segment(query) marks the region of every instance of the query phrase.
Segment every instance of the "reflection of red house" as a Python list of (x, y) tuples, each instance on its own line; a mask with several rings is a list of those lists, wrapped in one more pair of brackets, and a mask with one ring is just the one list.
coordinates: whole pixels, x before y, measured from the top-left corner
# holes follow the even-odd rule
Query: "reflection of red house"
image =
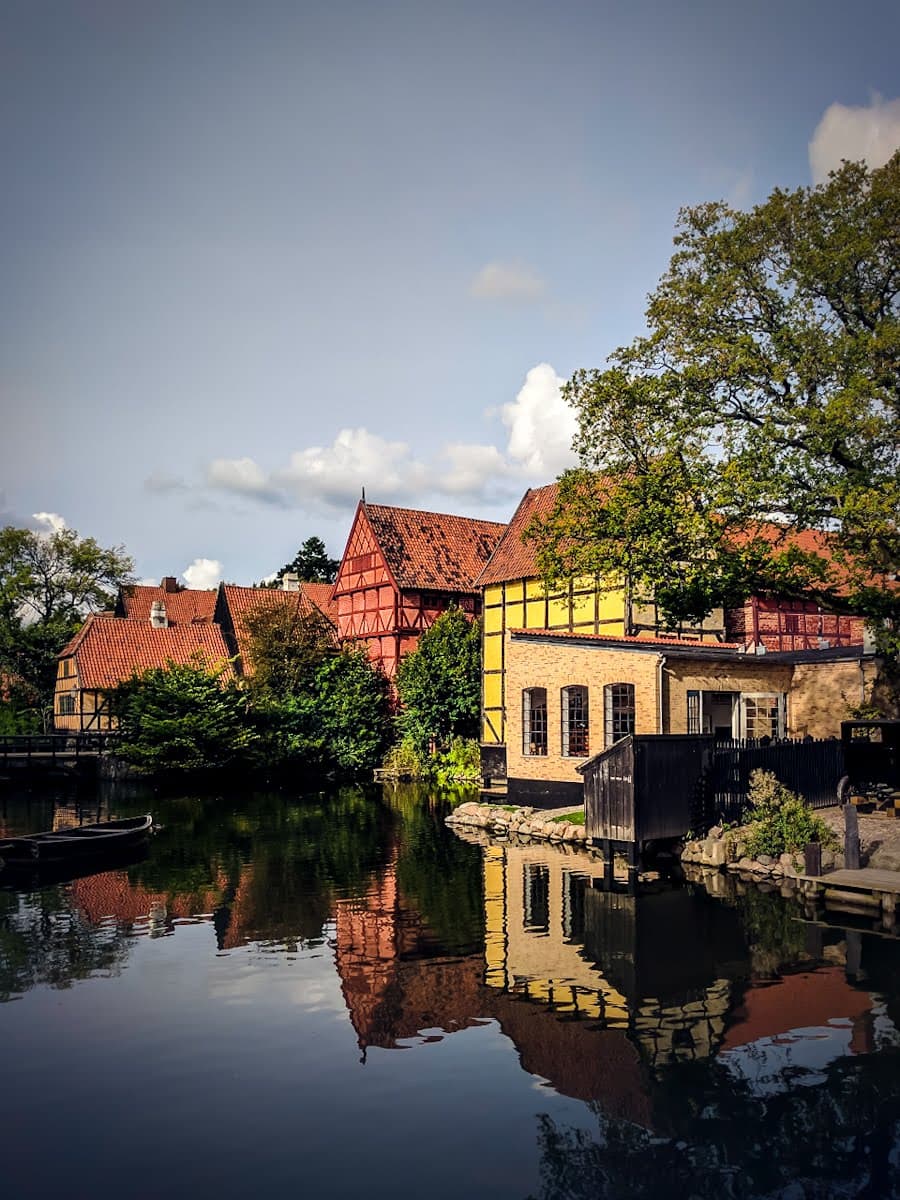
[(776, 1038), (797, 1029), (826, 1026), (833, 1020), (849, 1020), (853, 1026), (851, 1050), (857, 1054), (873, 1050), (872, 1027), (872, 995), (852, 986), (847, 980), (844, 970), (838, 967), (824, 967), (817, 970), (786, 975), (773, 982), (750, 987), (745, 991), (741, 1005), (731, 1010), (729, 1027), (726, 1031), (721, 1046), (721, 1050), (729, 1050), (767, 1038)]
[(476, 617), (480, 612), (480, 597), (474, 583), (506, 528), (502, 523), (372, 504), (361, 501), (357, 509), (334, 588), (339, 638), (367, 644), (371, 660), (380, 663), (391, 678), (402, 655), (415, 649), (419, 636), (451, 604)]

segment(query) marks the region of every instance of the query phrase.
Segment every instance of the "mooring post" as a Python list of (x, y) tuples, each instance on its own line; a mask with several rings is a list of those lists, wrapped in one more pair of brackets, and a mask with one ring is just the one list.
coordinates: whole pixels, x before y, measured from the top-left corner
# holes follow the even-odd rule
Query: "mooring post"
[(817, 842), (811, 842), (806, 844), (804, 851), (805, 869), (805, 875), (812, 877), (817, 877), (821, 875), (821, 844)]
[(843, 806), (845, 825), (844, 848), (844, 865), (847, 870), (858, 870), (860, 866), (860, 845), (858, 825), (858, 814), (854, 805), (848, 803)]

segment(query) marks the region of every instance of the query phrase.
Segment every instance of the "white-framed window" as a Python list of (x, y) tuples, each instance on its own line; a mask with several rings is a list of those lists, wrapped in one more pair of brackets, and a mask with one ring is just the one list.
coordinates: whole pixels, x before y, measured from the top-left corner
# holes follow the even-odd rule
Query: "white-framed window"
[(633, 684), (622, 682), (605, 685), (604, 690), (604, 740), (607, 748), (635, 731), (635, 690)]
[(749, 740), (767, 739), (776, 740), (784, 737), (786, 732), (786, 696), (782, 693), (742, 693), (740, 697), (742, 736)]
[(589, 706), (588, 687), (581, 685), (571, 685), (561, 689), (561, 753), (563, 757), (572, 757), (585, 758), (589, 756)]
[(535, 687), (523, 690), (522, 701), (523, 756), (546, 756), (548, 752), (547, 692), (546, 688)]

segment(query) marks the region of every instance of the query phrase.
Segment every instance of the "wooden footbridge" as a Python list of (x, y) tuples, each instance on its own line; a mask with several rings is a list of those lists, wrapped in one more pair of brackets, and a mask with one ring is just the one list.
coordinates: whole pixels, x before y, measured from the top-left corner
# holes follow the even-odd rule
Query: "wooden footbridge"
[(0, 774), (10, 776), (15, 772), (42, 772), (95, 767), (100, 758), (111, 751), (117, 737), (114, 732), (92, 733), (60, 733), (0, 736)]

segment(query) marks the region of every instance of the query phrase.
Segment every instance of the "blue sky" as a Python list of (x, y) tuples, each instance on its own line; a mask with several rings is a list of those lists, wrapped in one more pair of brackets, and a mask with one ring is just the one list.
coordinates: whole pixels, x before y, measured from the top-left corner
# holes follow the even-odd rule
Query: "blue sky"
[(194, 583), (256, 580), (281, 565), (311, 533), (340, 554), (361, 486), (371, 500), (505, 519), (526, 486), (551, 480), (568, 460), (571, 419), (559, 400), (558, 383), (640, 333), (645, 300), (668, 261), (677, 208), (716, 197), (751, 206), (776, 186), (805, 186), (845, 156), (882, 161), (900, 144), (900, 7), (895, 3), (720, 2), (394, 3), (161, 0), (0, 0), (0, 406), (0, 519), (34, 523), (36, 513), (56, 514), (83, 533), (128, 547), (143, 578), (178, 572)]

